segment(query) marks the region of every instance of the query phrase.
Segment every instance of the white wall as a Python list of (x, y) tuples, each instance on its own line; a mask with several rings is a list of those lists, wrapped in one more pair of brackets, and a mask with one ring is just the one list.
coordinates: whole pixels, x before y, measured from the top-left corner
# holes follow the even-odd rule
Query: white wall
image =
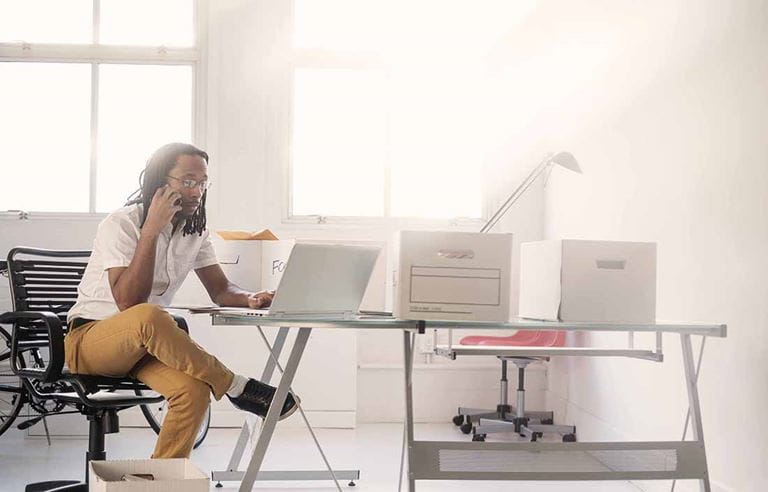
[[(542, 109), (548, 135), (559, 135), (580, 161), (584, 175), (555, 172), (546, 193), (546, 237), (658, 241), (658, 319), (721, 322), (729, 324), (729, 338), (708, 340), (700, 381), (708, 459), (715, 490), (762, 491), (768, 478), (768, 429), (760, 424), (761, 412), (768, 404), (768, 335), (765, 328), (768, 321), (768, 260), (764, 249), (768, 243), (768, 138), (768, 85), (768, 5), (763, 1), (702, 1), (604, 2), (563, 0), (543, 2), (515, 39), (498, 48), (510, 71), (520, 61), (518, 41), (542, 32), (541, 49), (582, 43), (582, 50), (566, 51), (567, 59), (550, 58), (560, 67), (577, 70), (574, 78), (565, 70), (529, 103)], [(680, 439), (687, 403), (681, 369), (680, 343), (674, 336), (664, 338), (665, 363), (619, 360), (560, 360), (552, 365), (549, 399), (564, 420), (576, 421), (581, 439)], [(579, 69), (601, 53), (606, 56), (590, 66), (589, 77), (581, 78)], [(669, 490), (669, 484), (643, 482), (645, 490)], [(583, 341), (601, 343), (610, 337), (596, 335)], [(676, 490), (691, 490), (690, 483)], [(558, 102), (549, 107), (550, 95)], [(531, 134), (545, 134), (538, 127)]]
[[(92, 248), (93, 238), (101, 216), (70, 216), (65, 220), (49, 215), (40, 214), (33, 220), (21, 220), (14, 214), (0, 213), (0, 258), (5, 259), (9, 250), (14, 247), (21, 246), (54, 249), (81, 249), (88, 250)], [(11, 310), (9, 290), (4, 278), (0, 277), (0, 311)]]

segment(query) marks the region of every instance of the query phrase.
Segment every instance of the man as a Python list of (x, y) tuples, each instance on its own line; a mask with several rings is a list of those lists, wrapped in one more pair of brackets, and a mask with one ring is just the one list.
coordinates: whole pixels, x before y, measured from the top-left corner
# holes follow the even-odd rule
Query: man
[[(274, 387), (234, 373), (195, 343), (160, 306), (167, 306), (190, 270), (194, 270), (214, 302), (222, 306), (261, 308), (271, 305), (272, 292), (247, 292), (228, 281), (217, 261), (207, 229), (205, 205), (209, 183), (207, 174), (208, 154), (190, 144), (172, 143), (159, 148), (150, 158), (140, 177), (141, 186), (126, 206), (112, 213), (100, 223), (94, 242), (93, 251), (78, 289), (78, 299), (68, 315), (70, 330), (65, 339), (66, 363), (73, 373), (121, 377), (130, 374), (167, 398), (168, 410), (152, 458), (188, 457), (209, 402), (210, 392), (217, 401), (226, 394), (237, 408), (265, 417), (275, 392)], [(281, 411), (281, 419), (291, 415), (297, 408), (297, 399), (290, 393)]]

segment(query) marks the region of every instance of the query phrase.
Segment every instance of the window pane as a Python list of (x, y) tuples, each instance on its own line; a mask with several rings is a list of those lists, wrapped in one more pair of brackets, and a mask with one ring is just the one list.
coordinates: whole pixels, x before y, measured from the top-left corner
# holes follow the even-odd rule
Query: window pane
[(2, 178), (5, 184), (0, 195), (0, 210), (15, 209), (31, 211), (88, 212), (89, 193), (90, 139), (90, 65), (76, 64), (2, 62), (0, 66), (0, 133), (2, 140)]
[(376, 71), (307, 69), (296, 71), (292, 154), (293, 214), (300, 215), (381, 216), (384, 212), (384, 191), (386, 139), (386, 116), (382, 74)]
[(101, 0), (100, 11), (100, 43), (118, 45), (159, 46), (192, 46), (194, 42), (194, 9), (192, 0), (130, 0)]
[(0, 42), (59, 43), (92, 43), (92, 0), (0, 0)]
[(191, 66), (100, 65), (98, 157), (96, 211), (107, 212), (124, 205), (127, 197), (138, 188), (139, 175), (151, 153), (163, 144), (175, 141), (190, 142), (192, 137), (193, 73)]
[(386, 3), (381, 0), (295, 0), (294, 21), (294, 43), (297, 48), (318, 49), (371, 50), (380, 47), (386, 25), (382, 17)]
[(300, 49), (317, 49), (347, 51), (364, 51), (373, 50), (393, 64), (409, 60), (414, 63), (455, 63), (456, 59), (487, 53), (494, 48), (503, 36), (509, 36), (522, 21), (541, 3), (537, 0), (352, 0), (294, 0), (294, 45)]
[(396, 72), (391, 78), (392, 101), (391, 148), (391, 215), (396, 216), (433, 218), (482, 217), (481, 180), (484, 151), (488, 146), (482, 139), (487, 130), (488, 118), (479, 102), (484, 87), (473, 71), (462, 67), (456, 70), (440, 70)]

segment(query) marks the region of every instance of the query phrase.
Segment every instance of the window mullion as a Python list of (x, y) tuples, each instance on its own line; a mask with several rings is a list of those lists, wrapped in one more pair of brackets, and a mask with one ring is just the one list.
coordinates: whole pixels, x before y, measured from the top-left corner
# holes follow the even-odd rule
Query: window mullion
[(93, 22), (92, 39), (92, 43), (97, 46), (100, 42), (100, 0), (93, 0), (93, 5), (92, 18)]
[[(99, 90), (98, 63), (92, 61), (91, 66), (91, 89), (90, 144), (89, 183), (89, 212), (93, 214), (96, 210), (97, 178), (98, 124), (98, 98)], [(99, 45), (100, 20), (100, 0), (93, 0), (92, 23), (92, 44)]]
[(91, 115), (90, 138), (90, 161), (89, 212), (92, 213), (96, 212), (96, 206), (98, 162), (98, 112), (99, 89), (99, 67), (98, 63), (91, 63)]

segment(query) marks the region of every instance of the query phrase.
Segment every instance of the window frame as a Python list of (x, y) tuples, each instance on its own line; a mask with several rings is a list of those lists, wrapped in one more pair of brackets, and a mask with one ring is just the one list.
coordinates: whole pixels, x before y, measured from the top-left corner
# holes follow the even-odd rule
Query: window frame
[(96, 143), (98, 132), (99, 65), (116, 64), (159, 65), (184, 65), (192, 68), (191, 133), (193, 140), (204, 147), (206, 142), (205, 121), (206, 116), (207, 64), (207, 0), (193, 0), (194, 45), (190, 47), (99, 45), (100, 17), (100, 0), (92, 0), (92, 23), (91, 44), (32, 43), (23, 41), (17, 42), (0, 42), (0, 62), (55, 63), (77, 63), (90, 65), (91, 79), (89, 193), (89, 206), (87, 212), (67, 212), (47, 210), (0, 210), (0, 219), (7, 218), (26, 220), (34, 218), (78, 218), (102, 217), (108, 214), (96, 211), (96, 189), (98, 166)]

